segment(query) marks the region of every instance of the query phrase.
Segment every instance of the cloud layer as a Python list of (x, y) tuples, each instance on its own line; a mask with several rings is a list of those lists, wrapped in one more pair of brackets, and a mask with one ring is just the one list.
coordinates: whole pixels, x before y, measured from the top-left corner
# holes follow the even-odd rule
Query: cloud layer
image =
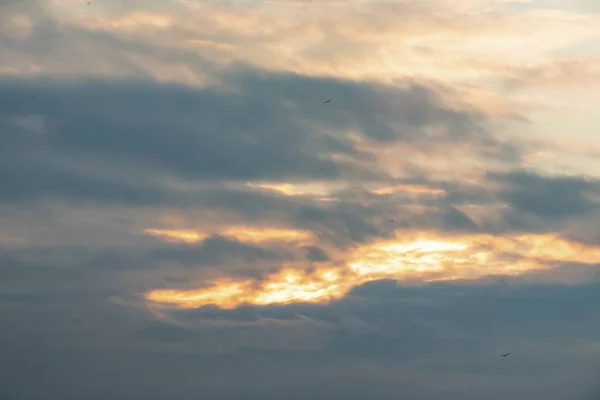
[(133, 1), (0, 1), (0, 319), (4, 322), (0, 337), (1, 398), (293, 399), (492, 398), (594, 398), (598, 355), (596, 304), (600, 259), (600, 175), (596, 134), (600, 43), (600, 17), (591, 2), (518, 2), (472, 0), (386, 1)]

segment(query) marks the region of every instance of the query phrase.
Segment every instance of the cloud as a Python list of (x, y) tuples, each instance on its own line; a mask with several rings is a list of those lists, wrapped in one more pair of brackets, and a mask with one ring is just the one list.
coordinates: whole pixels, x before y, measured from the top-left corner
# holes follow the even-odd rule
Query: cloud
[(191, 265), (197, 268), (202, 264), (221, 264), (226, 260), (230, 260), (237, 257), (250, 264), (265, 260), (274, 259), (276, 260), (285, 257), (267, 251), (261, 248), (226, 239), (218, 236), (213, 236), (202, 242), (200, 246), (178, 246), (159, 248), (152, 252), (152, 258), (166, 260), (175, 259), (181, 263)]
[(596, 198), (600, 189), (599, 183), (595, 180), (576, 177), (547, 177), (534, 173), (522, 171), (516, 171), (505, 175), (491, 175), (492, 179), (497, 179), (505, 185), (500, 194), (514, 210), (535, 215), (546, 219), (564, 218), (589, 215), (598, 210), (598, 204)]
[(598, 17), (584, 2), (519, 2), (466, 0), (396, 1), (261, 1), (218, 3), (203, 1), (129, 1), (0, 1), (0, 321), (0, 398), (22, 398), (273, 399), (389, 399), (401, 397), (426, 399), (587, 398), (596, 381), (599, 321), (595, 308), (600, 272), (600, 242), (595, 135), (589, 128), (597, 125), (592, 88), (597, 76)]
[(288, 267), (268, 276), (261, 282), (222, 278), (214, 281), (210, 287), (194, 290), (157, 290), (146, 293), (147, 299), (155, 303), (182, 308), (197, 308), (210, 305), (226, 308), (234, 308), (249, 304), (259, 305), (288, 304), (297, 302), (324, 303), (344, 297), (354, 288), (369, 282), (387, 279), (424, 282), (482, 278), (497, 274), (512, 275), (547, 269), (570, 262), (586, 264), (600, 264), (600, 248), (569, 242), (552, 235), (530, 235), (497, 237), (486, 235), (456, 236), (442, 240), (436, 239), (436, 235), (410, 232), (403, 239), (398, 233), (393, 240), (357, 247), (346, 259), (343, 266), (326, 265), (307, 272)]
[[(125, 317), (123, 309), (110, 311), (99, 305), (79, 322), (67, 325), (61, 322), (73, 312), (40, 305), (31, 305), (5, 315), (11, 318), (3, 334), (11, 336), (25, 325), (27, 318), (43, 323), (37, 331), (29, 331), (26, 346), (23, 338), (10, 346), (3, 340), (3, 354), (13, 362), (7, 387), (13, 389), (26, 381), (18, 374), (26, 368), (34, 375), (46, 369), (52, 378), (22, 392), (32, 397), (44, 390), (49, 395), (63, 393), (73, 383), (64, 375), (53, 372), (60, 347), (62, 371), (77, 380), (77, 391), (86, 391), (99, 385), (98, 373), (104, 382), (115, 382), (100, 392), (117, 395), (126, 391), (158, 398), (168, 392), (173, 396), (207, 395), (236, 398), (241, 395), (273, 397), (296, 384), (300, 392), (290, 396), (307, 396), (320, 393), (319, 385), (327, 382), (330, 398), (341, 398), (353, 391), (362, 395), (374, 392), (380, 399), (392, 399), (400, 392), (432, 398), (475, 398), (494, 389), (494, 398), (509, 395), (543, 395), (558, 399), (583, 393), (590, 387), (596, 353), (593, 346), (595, 326), (600, 322), (593, 311), (597, 286), (492, 286), (478, 287), (446, 284), (418, 287), (401, 287), (393, 283), (380, 282), (365, 286), (346, 299), (324, 306), (313, 305), (224, 311), (198, 310), (173, 313), (180, 325), (152, 322), (139, 317)], [(93, 333), (92, 328), (107, 330), (106, 318), (113, 323), (120, 321), (121, 329), (109, 335)], [(137, 343), (135, 352), (113, 351), (115, 339), (124, 347)], [(24, 361), (36, 352), (35, 366)], [(497, 356), (511, 350), (512, 356), (505, 360)], [(93, 337), (96, 344), (91, 348), (83, 348)], [(560, 367), (566, 362), (570, 365), (568, 372)], [(238, 384), (234, 387), (224, 385), (232, 380)], [(98, 374), (86, 375), (91, 368)], [(116, 379), (125, 373), (128, 379)]]
[(308, 259), (313, 262), (318, 262), (329, 261), (329, 256), (328, 256), (326, 251), (318, 247), (312, 246), (307, 246), (309, 247), (305, 247), (307, 254)]
[[(404, 89), (380, 88), (340, 81), (317, 80), (290, 75), (286, 76), (262, 77), (254, 73), (241, 72), (240, 93), (230, 94), (209, 89), (196, 91), (182, 87), (154, 86), (142, 83), (112, 84), (108, 82), (47, 84), (40, 82), (38, 88), (5, 81), (3, 85), (3, 125), (14, 133), (9, 134), (4, 163), (26, 162), (30, 169), (39, 170), (36, 164), (21, 156), (26, 149), (32, 158), (43, 150), (54, 158), (52, 168), (44, 168), (46, 174), (53, 172), (68, 183), (79, 179), (75, 173), (67, 171), (70, 161), (85, 161), (89, 168), (110, 158), (114, 166), (135, 162), (150, 168), (178, 174), (183, 178), (211, 180), (222, 179), (244, 180), (261, 179), (339, 178), (345, 175), (385, 178), (386, 173), (366, 170), (374, 165), (368, 154), (358, 149), (347, 134), (354, 132), (364, 135), (366, 140), (403, 142), (427, 151), (435, 150), (426, 138), (428, 129), (436, 129), (437, 147), (446, 141), (469, 140), (480, 146), (494, 146), (493, 139), (476, 127), (470, 115), (445, 109), (429, 89), (415, 86)], [(30, 186), (33, 191), (49, 178), (31, 171), (21, 191)], [(16, 123), (26, 117), (35, 117), (45, 133), (39, 134)], [(338, 93), (337, 105), (325, 108), (313, 91), (333, 96)], [(127, 189), (114, 184), (103, 192), (119, 192), (128, 197)], [(362, 155), (363, 165), (342, 160), (354, 157), (357, 161)], [(96, 172), (97, 185), (106, 185), (101, 174)], [(10, 191), (14, 197), (20, 192), (16, 188)], [(332, 161), (331, 156), (338, 156), (340, 161)]]

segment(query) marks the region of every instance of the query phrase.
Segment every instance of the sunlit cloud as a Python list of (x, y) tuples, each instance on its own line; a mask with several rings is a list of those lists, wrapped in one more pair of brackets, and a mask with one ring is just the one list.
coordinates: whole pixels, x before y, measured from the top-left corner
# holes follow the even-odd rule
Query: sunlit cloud
[(274, 191), (287, 196), (326, 196), (346, 185), (344, 183), (339, 184), (312, 182), (305, 182), (296, 184), (286, 183), (255, 183), (251, 182), (246, 184), (247, 187), (272, 191)]
[(593, 264), (600, 263), (600, 247), (588, 246), (566, 240), (554, 235), (520, 235), (501, 237), (486, 235), (468, 235), (445, 238), (433, 233), (424, 233), (416, 235), (405, 235), (393, 241), (387, 241), (358, 247), (349, 256), (344, 268), (323, 267), (310, 272), (290, 266), (268, 277), (263, 281), (222, 279), (215, 282), (209, 287), (198, 290), (155, 290), (146, 294), (146, 298), (152, 302), (182, 308), (191, 308), (214, 305), (224, 308), (234, 308), (244, 304), (264, 305), (303, 302), (321, 303), (340, 298), (347, 294), (351, 289), (367, 282), (385, 279), (425, 282), (462, 279), (473, 280), (494, 275), (516, 275), (539, 270), (551, 269), (558, 263), (570, 263)]
[(402, 193), (419, 195), (426, 194), (424, 195), (441, 196), (447, 192), (441, 189), (437, 189), (429, 188), (424, 186), (416, 185), (401, 184), (398, 185), (376, 189), (373, 189), (372, 192), (379, 195), (388, 195), (398, 193)]
[(244, 242), (259, 243), (274, 241), (299, 242), (303, 242), (311, 238), (311, 234), (309, 232), (293, 229), (272, 228), (266, 227), (238, 226), (215, 231), (210, 234), (194, 230), (160, 229), (147, 229), (143, 231), (144, 234), (154, 236), (170, 242), (197, 243), (203, 241), (212, 234), (217, 234)]
[(223, 230), (222, 233), (225, 236), (229, 236), (243, 242), (250, 242), (259, 243), (269, 241), (304, 241), (310, 238), (312, 236), (309, 232), (293, 229), (286, 229), (263, 227), (265, 228), (246, 226), (236, 226)]
[(208, 235), (197, 231), (189, 230), (169, 230), (151, 229), (147, 229), (143, 231), (144, 234), (154, 236), (172, 242), (177, 242), (194, 243), (199, 242), (207, 238)]
[[(104, 64), (113, 63), (112, 73), (129, 75), (144, 70), (160, 79), (177, 79), (174, 75), (160, 70), (181, 71), (180, 81), (189, 82), (192, 78), (204, 83), (205, 76), (195, 65), (197, 55), (225, 64), (243, 61), (271, 70), (298, 72), (307, 75), (383, 80), (389, 82), (408, 77), (456, 84), (477, 81), (480, 86), (490, 87), (490, 81), (515, 74), (536, 84), (553, 85), (554, 80), (579, 79), (594, 82), (593, 76), (586, 73), (572, 74), (573, 68), (589, 69), (588, 58), (578, 54), (569, 56), (564, 49), (600, 38), (599, 16), (578, 12), (576, 8), (555, 9), (531, 9), (516, 13), (505, 13), (501, 3), (437, 0), (426, 2), (385, 2), (381, 1), (317, 2), (272, 2), (258, 1), (245, 4), (205, 2), (168, 2), (151, 10), (141, 10), (124, 7), (96, 7), (93, 12), (77, 3), (54, 3), (61, 10), (54, 15), (64, 26), (74, 26), (98, 33), (108, 33), (123, 40), (121, 49), (116, 41)], [(109, 69), (93, 63), (96, 58), (81, 47), (84, 41), (95, 42), (94, 36), (69, 41), (61, 51), (80, 55), (78, 65), (96, 73), (108, 73)], [(8, 58), (5, 69), (22, 65), (36, 65), (39, 72), (57, 70), (48, 58), (31, 53)], [(178, 54), (171, 60), (156, 57), (143, 49), (150, 44), (157, 50), (157, 55), (169, 51)], [(22, 12), (13, 18), (19, 26), (26, 27)], [(533, 74), (526, 71), (542, 71)], [(106, 47), (98, 41), (97, 46)]]

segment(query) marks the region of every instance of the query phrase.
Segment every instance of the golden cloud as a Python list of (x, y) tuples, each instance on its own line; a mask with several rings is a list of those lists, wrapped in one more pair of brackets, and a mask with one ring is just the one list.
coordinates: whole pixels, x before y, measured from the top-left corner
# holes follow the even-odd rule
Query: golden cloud
[(147, 229), (143, 231), (144, 234), (154, 236), (165, 240), (171, 242), (175, 242), (196, 243), (202, 241), (208, 237), (209, 235), (205, 233), (193, 230), (176, 230), (154, 229)]
[(226, 278), (214, 282), (208, 287), (196, 290), (156, 290), (146, 293), (146, 299), (154, 303), (180, 308), (194, 308), (210, 305), (226, 308), (233, 308), (246, 304), (259, 305), (286, 304), (300, 302), (322, 303), (341, 298), (353, 288), (368, 282), (385, 279), (394, 279), (400, 281), (436, 281), (466, 279), (473, 280), (493, 275), (514, 275), (539, 270), (551, 269), (557, 263), (574, 263), (593, 264), (600, 263), (600, 247), (593, 247), (565, 240), (556, 235), (520, 235), (500, 237), (489, 235), (467, 235), (444, 238), (432, 232), (424, 232), (419, 234), (405, 234), (392, 241), (381, 242), (359, 247), (350, 254), (345, 265), (337, 268), (328, 266), (309, 272), (289, 266), (259, 282), (251, 280), (234, 280)]
[(316, 195), (321, 196), (329, 194), (332, 190), (332, 186), (319, 183), (303, 183), (299, 184), (281, 183), (253, 183), (251, 182), (246, 184), (247, 187), (260, 189), (274, 191), (287, 196)]
[(372, 190), (372, 193), (380, 195), (388, 195), (398, 193), (400, 192), (409, 194), (418, 195), (422, 195), (441, 196), (445, 195), (445, 191), (441, 189), (435, 189), (419, 185), (415, 185), (401, 184), (390, 187), (386, 187)]
[(204, 240), (211, 235), (217, 234), (244, 242), (259, 243), (273, 241), (302, 242), (310, 239), (311, 235), (309, 232), (295, 229), (271, 228), (265, 227), (239, 226), (236, 226), (210, 233), (194, 230), (162, 229), (146, 229), (142, 232), (147, 235), (154, 236), (172, 242), (196, 243)]
[(263, 228), (247, 226), (241, 226), (237, 227), (232, 227), (227, 229), (222, 232), (223, 235), (232, 237), (240, 241), (247, 242), (253, 242), (257, 243), (269, 241), (287, 241), (291, 242), (296, 241), (304, 241), (310, 239), (312, 235), (308, 232), (294, 229), (268, 228)]

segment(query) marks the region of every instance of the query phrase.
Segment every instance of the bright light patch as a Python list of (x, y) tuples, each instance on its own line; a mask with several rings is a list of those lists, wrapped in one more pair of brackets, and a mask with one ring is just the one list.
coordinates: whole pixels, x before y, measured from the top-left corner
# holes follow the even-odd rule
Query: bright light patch
[(197, 231), (189, 230), (169, 230), (151, 229), (147, 229), (142, 232), (144, 233), (153, 236), (161, 238), (167, 241), (174, 242), (196, 243), (206, 239), (208, 235)]
[(291, 229), (270, 228), (252, 227), (233, 227), (222, 232), (223, 235), (233, 237), (238, 240), (245, 242), (253, 242), (257, 243), (261, 242), (278, 240), (285, 241), (302, 241), (310, 238), (310, 233), (303, 231)]
[(469, 246), (463, 243), (447, 242), (432, 240), (419, 240), (409, 244), (393, 243), (373, 246), (369, 248), (358, 250), (361, 255), (353, 262), (348, 265), (351, 270), (361, 276), (367, 276), (369, 281), (376, 276), (380, 279), (392, 278), (415, 272), (419, 273), (441, 271), (444, 266), (444, 261), (450, 261), (455, 264), (462, 264), (470, 261), (469, 257), (462, 254)]
[[(219, 234), (226, 237), (230, 237), (243, 242), (247, 242), (258, 243), (272, 241), (303, 241), (308, 240), (311, 236), (309, 232), (291, 229), (269, 228), (242, 226), (237, 226), (221, 231), (214, 232), (213, 234)], [(142, 233), (161, 238), (167, 241), (174, 242), (196, 243), (205, 240), (210, 234), (192, 230), (149, 229), (145, 229)]]
[(402, 184), (399, 185), (372, 190), (372, 193), (380, 195), (388, 195), (398, 193), (400, 192), (410, 194), (419, 195), (426, 194), (424, 195), (440, 196), (444, 195), (446, 191), (439, 189), (434, 189), (422, 186), (416, 185), (406, 185)]
[(284, 195), (289, 196), (295, 196), (304, 194), (303, 192), (297, 189), (294, 185), (288, 184), (255, 184), (249, 183), (245, 185), (253, 188), (257, 188), (275, 191)]
[(213, 286), (204, 289), (188, 291), (166, 290), (153, 291), (147, 294), (146, 298), (154, 302), (174, 305), (179, 308), (196, 308), (211, 304), (227, 309), (232, 309), (244, 304), (264, 305), (275, 304), (286, 304), (296, 302), (321, 302), (341, 297), (346, 293), (348, 288), (340, 285), (337, 271), (327, 271), (309, 275), (295, 269), (285, 269), (271, 276), (261, 285), (257, 288), (253, 281), (247, 280), (236, 282), (227, 279), (216, 281)]
[(312, 272), (306, 272), (299, 268), (286, 268), (260, 282), (249, 280), (237, 281), (225, 280), (217, 281), (208, 288), (187, 291), (159, 290), (148, 293), (147, 300), (181, 308), (196, 308), (211, 304), (224, 308), (234, 308), (244, 304), (263, 305), (302, 302), (321, 303), (340, 298), (347, 294), (351, 289), (367, 282), (384, 279), (433, 281), (482, 278), (493, 275), (511, 275), (552, 268), (554, 263), (574, 262), (588, 264), (600, 263), (600, 248), (583, 245), (565, 240), (555, 235), (525, 235), (505, 237), (497, 237), (489, 235), (466, 235), (445, 240), (432, 234), (424, 234), (411, 238), (406, 237), (393, 241), (372, 244), (358, 248), (351, 254), (345, 267), (339, 268), (326, 267)]
[(274, 191), (287, 196), (326, 196), (336, 190), (342, 189), (345, 185), (345, 183), (333, 183), (313, 182), (290, 184), (292, 183), (257, 183), (251, 182), (244, 185), (248, 187), (266, 190)]

